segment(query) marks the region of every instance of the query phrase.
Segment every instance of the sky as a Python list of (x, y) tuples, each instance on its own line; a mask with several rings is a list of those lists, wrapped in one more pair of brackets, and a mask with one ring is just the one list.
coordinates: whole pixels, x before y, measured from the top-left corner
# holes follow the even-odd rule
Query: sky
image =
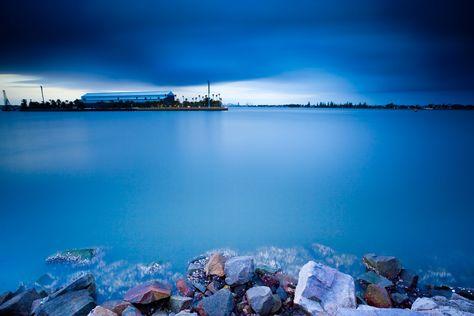
[(191, 97), (206, 92), (206, 81), (211, 80), (213, 93), (221, 93), (225, 103), (256, 104), (276, 104), (318, 102), (367, 102), (373, 104), (401, 103), (406, 104), (457, 103), (474, 104), (474, 18), (474, 3), (469, 0), (397, 0), (337, 0), (333, 1), (311, 0), (242, 0), (236, 1), (192, 0), (83, 0), (79, 1), (49, 0), (39, 1), (24, 0), (3, 2), (0, 14), (0, 87), (6, 90), (11, 102), (18, 103), (22, 98), (40, 100), (39, 84), (44, 86), (47, 99), (77, 99), (85, 92), (104, 91), (171, 90), (179, 96)]

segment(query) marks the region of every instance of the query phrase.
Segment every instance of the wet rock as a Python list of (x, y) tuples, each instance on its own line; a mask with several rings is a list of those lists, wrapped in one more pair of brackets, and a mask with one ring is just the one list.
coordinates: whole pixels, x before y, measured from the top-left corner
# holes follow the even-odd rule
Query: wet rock
[(433, 315), (449, 315), (453, 316), (462, 315), (474, 315), (474, 301), (466, 299), (459, 299), (456, 297), (453, 299), (448, 299), (439, 295), (434, 297), (430, 298), (425, 297), (419, 298), (414, 302), (411, 308), (412, 310), (419, 311), (427, 313), (431, 313)]
[(423, 297), (415, 300), (415, 301), (412, 305), (411, 309), (417, 311), (432, 310), (436, 308), (437, 308), (437, 304), (431, 298)]
[(224, 256), (220, 253), (215, 253), (210, 256), (210, 257), (204, 269), (206, 275), (213, 275), (217, 276), (222, 277), (225, 275), (224, 269), (226, 260)]
[(313, 261), (309, 261), (300, 269), (298, 282), (295, 293), (294, 303), (298, 305), (308, 313), (312, 315), (317, 315), (323, 312), (334, 315), (339, 308), (355, 308), (356, 306), (354, 281), (352, 277), (329, 267)]
[(76, 291), (83, 290), (87, 290), (92, 297), (95, 297), (96, 286), (95, 285), (95, 279), (91, 273), (85, 273), (76, 278), (55, 292), (50, 295), (49, 298), (50, 299), (57, 297), (66, 293)]
[(110, 310), (114, 312), (119, 315), (129, 306), (131, 305), (131, 303), (126, 301), (120, 300), (110, 300), (112, 301), (107, 301), (102, 304), (101, 305), (101, 306)]
[(282, 306), (282, 302), (280, 298), (277, 294), (274, 294), (272, 295), (273, 299), (273, 305), (271, 310), (271, 314), (275, 314), (276, 313), (280, 310)]
[(215, 293), (219, 290), (223, 288), (225, 285), (225, 281), (224, 281), (221, 279), (215, 279), (208, 284), (207, 288), (210, 292)]
[(80, 316), (87, 315), (96, 305), (93, 298), (90, 293), (87, 289), (83, 289), (78, 291), (68, 292), (51, 299), (47, 300), (39, 306), (36, 310), (35, 315), (42, 316)]
[(388, 308), (392, 306), (391, 300), (389, 295), (386, 289), (385, 288), (375, 284), (369, 284), (367, 287), (364, 297), (365, 301), (370, 305), (375, 307), (384, 308)]
[(293, 295), (295, 291), (297, 282), (297, 280), (291, 276), (285, 274), (279, 273), (277, 273), (276, 276), (278, 277), (280, 285), (288, 295)]
[(284, 301), (288, 298), (288, 294), (286, 292), (282, 287), (278, 287), (276, 291), (276, 293), (280, 298), (283, 302)]
[(11, 297), (2, 304), (0, 306), (0, 315), (17, 315), (21, 316), (30, 314), (31, 308), (33, 301), (34, 301), (42, 297), (37, 293), (35, 289), (29, 289)]
[(409, 298), (406, 294), (402, 293), (399, 293), (395, 292), (397, 293), (392, 293), (390, 296), (393, 303), (396, 307), (409, 308), (411, 307), (411, 304)]
[(247, 300), (251, 306), (252, 310), (261, 315), (267, 315), (271, 312), (274, 302), (273, 296), (272, 292), (270, 288), (266, 286), (257, 286), (251, 288), (247, 290), (246, 295)]
[(412, 271), (406, 269), (402, 269), (399, 276), (399, 280), (398, 284), (399, 284), (409, 289), (413, 289), (417, 287), (419, 277)]
[(172, 312), (177, 313), (181, 311), (186, 309), (190, 309), (192, 305), (192, 298), (181, 296), (171, 296), (170, 299), (169, 303), (170, 309)]
[(169, 297), (171, 292), (168, 287), (156, 281), (151, 281), (136, 286), (130, 289), (125, 293), (124, 300), (136, 304), (149, 304)]
[(122, 312), (121, 316), (141, 316), (143, 315), (141, 311), (135, 307), (131, 305), (130, 305)]
[(225, 280), (227, 284), (232, 285), (244, 284), (248, 282), (252, 279), (254, 270), (254, 262), (252, 257), (248, 256), (241, 256), (237, 257), (234, 257), (227, 260), (225, 264), (225, 273), (226, 277)]
[(117, 313), (114, 312), (101, 306), (97, 306), (90, 312), (89, 312), (88, 316), (117, 316)]
[(260, 284), (269, 287), (274, 291), (275, 290), (279, 287), (280, 283), (279, 276), (276, 275), (276, 274), (261, 268), (256, 268), (255, 273), (257, 276)]
[(198, 305), (198, 311), (200, 315), (215, 316), (230, 316), (234, 308), (234, 302), (232, 293), (227, 289), (221, 289), (213, 295), (209, 297), (204, 298)]
[(178, 279), (176, 282), (176, 286), (179, 293), (180, 294), (184, 296), (191, 297), (195, 296), (194, 295), (194, 289), (192, 284), (188, 281), (184, 279)]
[(385, 288), (388, 287), (393, 286), (393, 284), (391, 281), (384, 277), (379, 275), (372, 271), (369, 271), (358, 277), (359, 284), (360, 283), (366, 286), (370, 284), (375, 284)]
[(57, 263), (65, 263), (84, 264), (90, 264), (99, 251), (95, 248), (84, 248), (82, 249), (74, 249), (58, 252), (46, 258), (46, 262), (50, 264)]
[(366, 254), (363, 258), (363, 262), (367, 269), (374, 271), (378, 274), (387, 278), (393, 280), (397, 278), (401, 271), (401, 264), (399, 260), (395, 257), (391, 256), (378, 256), (374, 254)]
[(198, 316), (198, 314), (193, 312), (182, 311), (178, 313), (174, 316)]

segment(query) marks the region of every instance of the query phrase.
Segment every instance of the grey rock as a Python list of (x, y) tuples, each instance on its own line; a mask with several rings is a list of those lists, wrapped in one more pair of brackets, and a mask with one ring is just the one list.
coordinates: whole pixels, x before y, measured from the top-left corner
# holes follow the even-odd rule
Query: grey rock
[(374, 271), (380, 275), (392, 280), (396, 279), (400, 273), (402, 267), (400, 261), (396, 257), (390, 256), (378, 256), (374, 254), (366, 254), (363, 258), (363, 262), (367, 269)]
[(170, 310), (175, 313), (177, 313), (183, 310), (190, 309), (192, 305), (192, 298), (183, 296), (178, 296), (174, 295), (170, 297), (169, 306), (170, 304)]
[(193, 312), (190, 312), (182, 311), (177, 314), (174, 316), (198, 316), (198, 314)]
[(95, 285), (95, 279), (91, 273), (85, 273), (76, 278), (49, 296), (49, 299), (52, 299), (66, 293), (71, 292), (82, 290), (87, 290), (92, 297), (95, 297), (96, 286)]
[(16, 315), (25, 316), (30, 314), (31, 308), (33, 301), (34, 301), (42, 297), (37, 293), (35, 289), (29, 289), (18, 294), (5, 301), (0, 307), (0, 315)]
[(390, 295), (393, 302), (396, 306), (405, 305), (409, 302), (409, 298), (406, 294), (402, 293), (399, 293), (395, 292)]
[(378, 308), (370, 306), (365, 305), (361, 305), (356, 309), (342, 308), (337, 311), (336, 316), (428, 316), (420, 312), (412, 311), (407, 309), (391, 308)]
[(280, 298), (277, 294), (273, 294), (273, 306), (271, 310), (271, 314), (275, 314), (276, 313), (280, 310), (282, 306), (282, 302)]
[(439, 295), (434, 297), (430, 298), (425, 297), (419, 298), (414, 302), (411, 309), (417, 311), (419, 311), (431, 315), (448, 315), (452, 316), (469, 315), (474, 315), (474, 302), (467, 299), (448, 299)]
[(114, 312), (101, 306), (97, 306), (90, 312), (89, 312), (88, 316), (116, 316), (118, 315)]
[(267, 315), (271, 312), (274, 302), (273, 296), (272, 292), (270, 288), (266, 286), (257, 286), (251, 288), (247, 290), (246, 295), (247, 300), (251, 306), (252, 310), (261, 315)]
[(388, 287), (393, 286), (393, 282), (384, 277), (379, 275), (373, 271), (369, 271), (359, 276), (358, 281), (363, 284), (366, 285), (371, 284), (375, 284), (385, 288)]
[(399, 284), (408, 288), (412, 289), (417, 287), (419, 277), (415, 273), (411, 271), (406, 269), (402, 269), (399, 276)]
[(239, 257), (234, 257), (227, 260), (225, 264), (225, 273), (226, 277), (225, 280), (227, 284), (231, 285), (244, 284), (248, 282), (252, 279), (254, 271), (254, 261), (252, 257), (248, 256), (237, 256)]
[(227, 289), (221, 289), (213, 295), (205, 298), (199, 303), (198, 308), (204, 315), (211, 316), (230, 316), (234, 308), (234, 302), (232, 293)]
[(434, 300), (430, 298), (426, 297), (421, 297), (423, 298), (417, 298), (413, 304), (412, 305), (411, 309), (416, 311), (420, 311), (431, 310), (436, 309), (438, 306)]
[(298, 305), (308, 313), (312, 315), (318, 315), (324, 312), (330, 315), (334, 315), (339, 308), (355, 308), (356, 304), (354, 280), (351, 276), (338, 271), (332, 268), (313, 261), (309, 261), (300, 269), (298, 283), (295, 292), (294, 303)]
[(131, 305), (132, 306), (128, 306), (122, 313), (121, 316), (141, 316), (143, 315), (140, 310), (139, 310), (135, 307)]
[(94, 248), (84, 248), (82, 249), (72, 249), (58, 252), (46, 258), (46, 262), (49, 264), (65, 263), (70, 264), (78, 264), (82, 265), (86, 264), (90, 264), (95, 257), (96, 257), (98, 253), (98, 249)]
[(110, 310), (114, 312), (119, 315), (129, 306), (131, 305), (131, 303), (126, 301), (120, 300), (109, 300), (111, 301), (107, 301), (101, 304), (101, 306)]
[(1, 294), (0, 295), (0, 305), (1, 305), (8, 300), (14, 296), (12, 292), (8, 291), (6, 292), (5, 292)]
[(96, 305), (94, 299), (90, 294), (90, 293), (87, 289), (83, 289), (78, 291), (68, 292), (51, 299), (49, 299), (39, 306), (36, 310), (35, 315), (42, 316), (83, 316), (88, 314)]

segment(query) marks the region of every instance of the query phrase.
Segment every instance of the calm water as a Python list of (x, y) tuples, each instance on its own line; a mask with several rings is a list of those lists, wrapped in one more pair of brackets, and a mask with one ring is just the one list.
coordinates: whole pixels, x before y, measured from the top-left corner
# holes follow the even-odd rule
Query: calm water
[(409, 267), (451, 272), (456, 283), (474, 286), (473, 228), (474, 224), (474, 112), (454, 111), (413, 111), (266, 109), (232, 109), (224, 113), (172, 112), (54, 113), (0, 113), (0, 289), (15, 287), (20, 280), (31, 281), (45, 271), (44, 258), (57, 250), (77, 247), (98, 246), (105, 247), (109, 256), (134, 262), (169, 261), (177, 271), (181, 269), (189, 258), (209, 249), (224, 247), (245, 251), (264, 246), (289, 247), (306, 246), (319, 241), (340, 251), (360, 255), (367, 252), (397, 255)]

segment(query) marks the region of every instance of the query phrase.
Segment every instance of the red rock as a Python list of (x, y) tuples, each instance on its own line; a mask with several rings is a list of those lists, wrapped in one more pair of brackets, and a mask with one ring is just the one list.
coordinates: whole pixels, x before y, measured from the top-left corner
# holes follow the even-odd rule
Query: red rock
[(178, 291), (181, 295), (189, 297), (193, 297), (194, 295), (194, 287), (187, 281), (183, 279), (178, 279), (176, 283), (176, 286)]
[(218, 253), (213, 253), (215, 254), (212, 254), (204, 269), (206, 275), (213, 275), (221, 277), (225, 276), (224, 268), (226, 260), (225, 258), (222, 254)]
[(101, 305), (101, 306), (110, 310), (116, 313), (117, 314), (121, 315), (124, 310), (129, 306), (132, 304), (128, 302), (121, 300), (114, 300), (110, 301), (107, 301), (102, 304)]
[(378, 285), (374, 284), (369, 284), (366, 290), (364, 297), (367, 303), (372, 306), (382, 308), (388, 308), (392, 307), (392, 305), (390, 297), (386, 289)]
[(141, 284), (127, 291), (123, 299), (131, 303), (140, 304), (147, 304), (155, 302), (169, 297), (171, 293), (170, 288), (156, 281), (153, 281)]

